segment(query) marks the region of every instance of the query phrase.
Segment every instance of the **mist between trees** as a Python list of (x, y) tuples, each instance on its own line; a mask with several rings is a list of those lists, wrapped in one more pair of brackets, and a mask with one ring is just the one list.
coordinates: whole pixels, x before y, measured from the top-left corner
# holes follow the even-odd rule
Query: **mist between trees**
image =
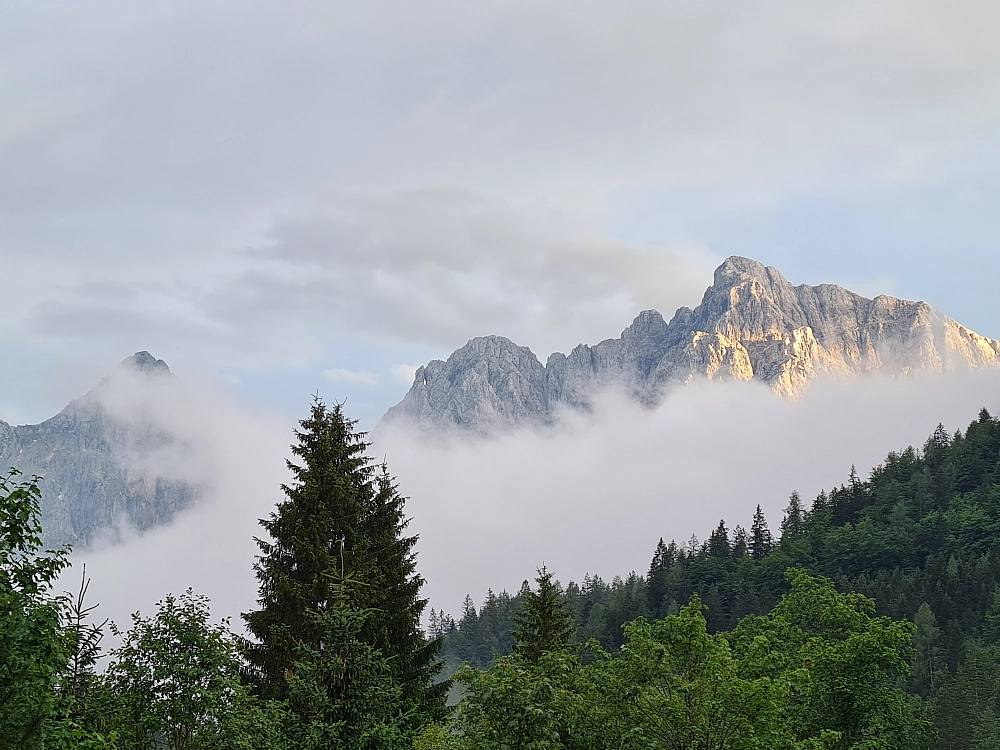
[[(151, 614), (134, 613), (130, 628), (102, 622), (87, 597), (86, 576), (76, 596), (56, 594), (55, 582), (68, 565), (68, 550), (42, 551), (38, 513), (39, 479), (7, 474), (0, 488), (0, 748), (451, 748), (674, 748), (740, 750), (755, 748), (994, 748), (1000, 726), (1000, 423), (984, 409), (964, 433), (937, 429), (921, 448), (892, 453), (865, 480), (852, 471), (845, 484), (820, 494), (809, 506), (794, 492), (773, 534), (761, 506), (747, 507), (745, 521), (720, 521), (704, 540), (657, 543), (648, 571), (606, 582), (595, 576), (562, 586), (545, 566), (514, 595), (489, 593), (481, 607), (468, 598), (458, 618), (432, 609), (427, 629), (420, 628), (427, 603), (402, 498), (387, 467), (370, 459), (364, 436), (340, 408), (317, 400), (295, 436), (284, 498), (264, 520), (253, 567), (258, 581), (257, 607), (243, 614), (248, 636), (237, 635), (230, 621), (213, 622), (207, 598), (191, 590), (165, 596)], [(104, 632), (121, 637), (98, 670)]]

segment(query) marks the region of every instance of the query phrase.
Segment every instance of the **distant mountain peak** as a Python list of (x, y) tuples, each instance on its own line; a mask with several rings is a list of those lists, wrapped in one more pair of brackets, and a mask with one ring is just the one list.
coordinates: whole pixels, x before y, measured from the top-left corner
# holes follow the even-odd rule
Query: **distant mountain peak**
[(500, 336), (476, 337), (443, 362), (438, 360), (421, 369), (405, 399), (387, 411), (382, 422), (407, 422), (429, 429), (458, 429), (483, 434), (519, 425), (552, 423), (559, 408), (590, 409), (595, 392), (610, 385), (621, 388), (646, 405), (656, 404), (666, 388), (698, 379), (761, 381), (782, 397), (797, 398), (817, 376), (847, 379), (875, 372), (903, 378), (920, 372), (941, 373), (1000, 364), (1000, 341), (978, 335), (925, 304), (882, 295), (870, 300), (834, 284), (792, 286), (778, 270), (745, 257), (730, 256), (718, 268), (698, 308), (679, 308), (668, 324), (657, 310), (643, 310), (620, 336), (594, 345), (579, 344), (568, 354), (552, 353), (543, 366), (530, 350)]
[(165, 363), (143, 350), (125, 359), (85, 395), (70, 402), (61, 412), (39, 424), (10, 426), (0, 422), (0, 471), (14, 465), (25, 475), (42, 475), (41, 517), (45, 543), (54, 546), (69, 542), (82, 548), (100, 539), (115, 539), (123, 527), (142, 531), (169, 522), (176, 514), (196, 501), (199, 489), (187, 482), (162, 476), (143, 463), (146, 458), (155, 456), (154, 466), (175, 443), (174, 437), (151, 422), (142, 410), (144, 399), (157, 399), (180, 382)]
[(169, 367), (163, 360), (157, 359), (146, 350), (137, 352), (133, 355), (126, 358), (120, 363), (119, 367), (125, 369), (133, 370), (151, 374), (171, 374)]
[(713, 287), (733, 287), (747, 280), (755, 280), (766, 286), (789, 284), (783, 275), (775, 268), (761, 263), (752, 259), (740, 256), (730, 256), (714, 271)]

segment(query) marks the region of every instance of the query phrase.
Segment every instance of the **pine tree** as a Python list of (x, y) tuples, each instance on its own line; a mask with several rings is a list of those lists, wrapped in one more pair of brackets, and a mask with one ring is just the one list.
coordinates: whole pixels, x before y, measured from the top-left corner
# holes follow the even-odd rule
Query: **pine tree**
[(331, 630), (325, 615), (340, 592), (338, 581), (354, 580), (350, 603), (358, 612), (358, 640), (388, 663), (392, 679), (402, 692), (403, 712), (412, 725), (442, 715), (447, 684), (433, 685), (437, 641), (425, 642), (418, 623), (427, 601), (417, 597), (423, 581), (414, 571), (414, 537), (404, 536), (403, 500), (383, 465), (378, 471), (365, 452), (368, 446), (355, 421), (345, 417), (339, 404), (330, 409), (316, 397), (309, 418), (301, 421), (292, 450), (297, 462), (288, 461), (294, 482), (281, 488), (287, 497), (268, 518), (260, 521), (271, 540), (256, 539), (260, 551), (255, 568), (260, 587), (257, 610), (242, 615), (257, 643), (247, 643), (248, 675), (263, 698), (287, 699), (292, 666), (303, 653), (324, 653)]
[(753, 518), (753, 522), (751, 527), (749, 543), (751, 556), (756, 560), (761, 560), (769, 554), (773, 546), (772, 536), (760, 505), (758, 504)]
[(748, 535), (746, 529), (740, 525), (737, 525), (734, 530), (734, 537), (732, 547), (732, 558), (738, 560), (744, 559), (748, 552)]
[(407, 702), (390, 660), (364, 640), (363, 634), (368, 620), (378, 614), (360, 607), (357, 602), (359, 587), (355, 581), (340, 578), (331, 587), (332, 598), (323, 612), (309, 612), (309, 617), (323, 634), (321, 651), (303, 643), (298, 646), (288, 676), (287, 704), (290, 709), (284, 719), (282, 731), (286, 746), (302, 750), (388, 750), (409, 745), (403, 716)]
[(666, 590), (666, 579), (667, 573), (674, 561), (668, 548), (661, 537), (658, 542), (652, 559), (646, 581), (646, 588), (647, 604), (649, 611), (655, 615), (660, 610)]
[(797, 491), (793, 491), (789, 498), (789, 503), (785, 510), (785, 516), (781, 524), (782, 540), (786, 540), (791, 541), (801, 536), (805, 530), (805, 514), (803, 509), (800, 495)]
[(939, 643), (941, 632), (934, 615), (928, 603), (923, 601), (914, 618), (913, 645), (916, 654), (912, 664), (910, 684), (912, 692), (926, 697), (933, 691), (936, 673), (943, 665)]
[(420, 619), (428, 601), (418, 595), (425, 581), (416, 573), (415, 536), (406, 536), (405, 530), (409, 523), (403, 511), (405, 500), (400, 493), (384, 462), (375, 477), (375, 491), (365, 510), (365, 529), (370, 564), (364, 582), (374, 614), (365, 620), (361, 639), (377, 648), (394, 666), (396, 677), (401, 685), (404, 702), (418, 710), (425, 720), (440, 718), (443, 714), (448, 687), (447, 683), (433, 683), (442, 666), (436, 658), (442, 643), (437, 638), (426, 640), (421, 630)]
[(714, 557), (722, 559), (728, 559), (732, 552), (728, 532), (724, 520), (720, 520), (718, 527), (712, 533), (709, 538), (707, 545), (707, 549), (708, 555)]
[(515, 627), (513, 635), (516, 641), (515, 654), (528, 663), (537, 663), (543, 654), (567, 649), (576, 627), (568, 607), (562, 596), (561, 587), (553, 580), (552, 573), (543, 564), (535, 580), (538, 587), (536, 592), (529, 588), (522, 592), (522, 610), (513, 616)]

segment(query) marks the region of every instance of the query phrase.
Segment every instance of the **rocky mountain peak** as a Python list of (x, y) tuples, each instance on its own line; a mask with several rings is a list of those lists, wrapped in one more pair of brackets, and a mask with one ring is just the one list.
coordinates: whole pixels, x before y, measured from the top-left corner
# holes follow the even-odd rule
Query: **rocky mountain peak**
[(140, 351), (125, 359), (120, 363), (119, 368), (129, 370), (150, 374), (160, 375), (171, 374), (169, 367), (163, 360), (157, 359), (147, 351)]
[[(87, 394), (72, 401), (56, 415), (39, 424), (10, 426), (0, 422), (0, 471), (16, 466), (25, 476), (42, 476), (41, 513), (45, 544), (57, 546), (68, 542), (82, 548), (98, 540), (115, 539), (121, 527), (142, 531), (168, 522), (197, 498), (197, 488), (186, 482), (161, 476), (147, 468), (175, 446), (175, 438), (144, 417), (145, 399), (156, 399), (181, 383), (165, 363), (143, 350), (126, 359)], [(157, 457), (148, 464), (147, 457)]]
[(668, 387), (696, 380), (760, 380), (781, 396), (797, 398), (813, 379), (822, 376), (846, 379), (878, 371), (896, 377), (996, 365), (1000, 360), (1000, 342), (974, 333), (924, 304), (884, 296), (868, 299), (836, 285), (792, 286), (778, 270), (745, 257), (731, 256), (720, 265), (698, 308), (679, 308), (668, 324), (657, 310), (642, 311), (619, 338), (575, 347), (568, 355), (553, 353), (542, 366), (531, 351), (496, 335), (473, 339), (444, 362), (434, 361), (422, 371), (401, 403), (389, 409), (382, 422), (408, 421), (426, 428), (458, 428), (483, 434), (519, 425), (551, 422), (558, 408), (589, 409), (598, 390), (609, 387), (623, 389), (643, 404), (655, 405)]
[(791, 286), (778, 270), (773, 267), (766, 266), (754, 260), (739, 256), (730, 256), (715, 270), (712, 289), (728, 290), (750, 280), (756, 281), (765, 287), (782, 286)]

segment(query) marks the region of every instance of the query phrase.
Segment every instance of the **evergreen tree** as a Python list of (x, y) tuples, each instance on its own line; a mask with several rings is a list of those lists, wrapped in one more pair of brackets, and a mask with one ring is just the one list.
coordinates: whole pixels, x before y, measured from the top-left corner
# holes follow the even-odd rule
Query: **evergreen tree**
[(802, 535), (805, 530), (805, 515), (800, 496), (797, 491), (793, 491), (789, 498), (789, 503), (785, 510), (785, 516), (781, 524), (782, 540), (792, 541)]
[(666, 589), (666, 578), (668, 570), (673, 564), (674, 560), (669, 548), (665, 545), (662, 536), (658, 542), (652, 559), (646, 581), (647, 606), (650, 612), (658, 613), (662, 604)]
[(528, 588), (522, 595), (522, 610), (514, 615), (515, 654), (529, 663), (538, 663), (543, 654), (566, 650), (576, 628), (573, 618), (562, 596), (561, 587), (553, 579), (552, 574), (542, 565), (535, 580), (538, 587), (537, 592)]
[(739, 560), (746, 556), (748, 552), (748, 535), (746, 529), (740, 525), (737, 525), (734, 530), (734, 536), (732, 548), (732, 559)]
[(914, 618), (913, 644), (915, 655), (912, 665), (910, 683), (912, 691), (926, 698), (935, 687), (935, 672), (941, 669), (943, 661), (938, 643), (940, 636), (940, 629), (937, 625), (935, 617), (927, 602), (922, 602)]
[(416, 573), (415, 536), (405, 534), (409, 522), (404, 513), (405, 499), (401, 495), (384, 462), (379, 468), (375, 478), (375, 491), (366, 510), (365, 530), (370, 562), (364, 590), (371, 593), (368, 604), (374, 613), (365, 619), (362, 638), (380, 651), (394, 666), (394, 672), (401, 686), (404, 703), (416, 709), (424, 721), (443, 717), (449, 684), (434, 681), (442, 666), (436, 659), (442, 643), (436, 638), (426, 639), (419, 624), (428, 600), (419, 595), (425, 580)]
[(256, 539), (260, 551), (255, 568), (260, 585), (257, 610), (242, 615), (257, 643), (247, 643), (248, 674), (263, 698), (288, 699), (291, 668), (302, 653), (324, 653), (330, 630), (325, 614), (338, 594), (338, 580), (357, 581), (349, 602), (360, 614), (358, 639), (384, 658), (403, 697), (403, 712), (414, 731), (419, 723), (443, 714), (447, 683), (435, 685), (437, 641), (425, 642), (418, 623), (427, 601), (417, 597), (423, 581), (414, 571), (414, 537), (404, 536), (403, 500), (383, 465), (378, 471), (365, 452), (368, 446), (355, 421), (345, 417), (339, 404), (330, 409), (316, 397), (309, 418), (301, 421), (292, 450), (297, 462), (288, 461), (294, 482), (281, 488), (287, 497), (267, 519), (260, 520), (271, 541)]
[(761, 560), (768, 555), (773, 547), (773, 542), (771, 533), (768, 528), (767, 522), (760, 505), (758, 504), (754, 515), (749, 537), (750, 554), (756, 560)]
[(323, 634), (322, 650), (316, 650), (303, 642), (297, 649), (289, 672), (287, 701), (290, 710), (284, 718), (282, 730), (286, 746), (298, 750), (390, 750), (408, 746), (413, 739), (407, 736), (405, 716), (406, 701), (390, 661), (363, 639), (367, 620), (378, 614), (358, 606), (356, 593), (359, 588), (356, 581), (341, 579), (333, 587), (333, 599), (323, 611), (308, 613)]
[(722, 559), (728, 559), (731, 554), (731, 547), (728, 532), (724, 520), (720, 520), (719, 524), (710, 536), (707, 545), (707, 549), (708, 555), (714, 557)]

